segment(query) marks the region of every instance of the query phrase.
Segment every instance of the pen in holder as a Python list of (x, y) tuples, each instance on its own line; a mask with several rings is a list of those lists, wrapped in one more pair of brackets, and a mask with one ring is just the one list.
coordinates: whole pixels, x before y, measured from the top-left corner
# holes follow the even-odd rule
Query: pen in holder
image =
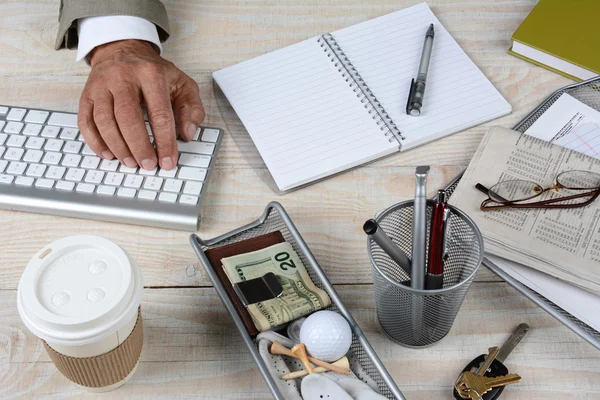
[[(446, 239), (447, 258), (444, 265), (443, 278), (443, 288), (436, 290), (425, 290), (415, 289), (405, 284), (411, 277), (406, 271), (399, 267), (382, 248), (369, 237), (367, 242), (368, 252), (371, 260), (378, 319), (385, 333), (394, 341), (404, 346), (418, 348), (433, 345), (447, 335), (452, 326), (469, 287), (482, 261), (484, 252), (482, 235), (476, 225), (465, 213), (454, 207), (448, 206), (452, 220)], [(412, 246), (413, 201), (409, 200), (395, 205), (382, 212), (376, 219), (379, 225), (404, 253), (410, 254)], [(430, 200), (427, 204), (427, 219), (430, 220), (434, 202)], [(430, 236), (428, 226), (427, 239)]]

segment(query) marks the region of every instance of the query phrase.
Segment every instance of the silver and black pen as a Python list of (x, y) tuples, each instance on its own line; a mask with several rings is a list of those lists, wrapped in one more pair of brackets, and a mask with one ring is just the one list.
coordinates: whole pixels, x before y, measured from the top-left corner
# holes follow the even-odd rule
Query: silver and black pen
[(413, 116), (419, 116), (421, 112), (426, 84), (428, 70), (433, 46), (434, 32), (434, 25), (430, 24), (425, 36), (425, 40), (422, 53), (416, 80), (412, 78), (406, 109), (406, 113)]

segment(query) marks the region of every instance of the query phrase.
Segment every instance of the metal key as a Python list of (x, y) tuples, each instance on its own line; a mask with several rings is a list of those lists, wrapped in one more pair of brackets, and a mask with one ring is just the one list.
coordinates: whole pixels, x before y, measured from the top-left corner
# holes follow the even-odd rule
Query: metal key
[[(463, 370), (463, 372), (470, 371), (476, 371), (481, 376), (491, 377), (506, 376), (509, 372), (503, 363), (512, 351), (523, 338), (529, 330), (529, 326), (523, 323), (518, 326), (514, 332), (502, 346), (497, 354), (496, 358), (492, 362), (484, 371), (481, 365), (487, 355), (482, 354), (470, 362)], [(496, 400), (504, 390), (504, 386), (500, 386), (492, 389), (481, 398), (484, 400)], [(468, 394), (464, 393), (465, 398), (455, 389), (454, 394), (455, 399), (470, 398)]]
[(462, 384), (467, 388), (460, 391), (464, 393), (466, 391), (474, 392), (481, 397), (495, 387), (505, 386), (511, 384), (517, 383), (521, 381), (521, 377), (516, 374), (509, 374), (505, 376), (495, 377), (488, 377), (476, 375), (470, 372), (465, 372), (463, 375), (463, 380)]

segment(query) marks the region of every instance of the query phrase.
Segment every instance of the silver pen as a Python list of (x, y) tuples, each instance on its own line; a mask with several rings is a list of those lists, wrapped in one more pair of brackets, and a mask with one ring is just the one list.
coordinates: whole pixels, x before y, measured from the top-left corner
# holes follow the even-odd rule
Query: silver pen
[(427, 209), (427, 194), (426, 192), (427, 178), (430, 166), (417, 166), (415, 174), (416, 179), (415, 186), (415, 194), (413, 212), (413, 231), (411, 281), (411, 287), (417, 289), (423, 290), (425, 286), (425, 265), (426, 257)]
[(417, 76), (416, 80), (412, 78), (406, 109), (407, 114), (414, 116), (419, 116), (421, 112), (426, 84), (428, 70), (432, 51), (434, 35), (434, 25), (430, 24), (429, 28), (425, 36), (425, 40)]
[(407, 255), (393, 242), (374, 219), (367, 220), (363, 226), (364, 232), (372, 238), (388, 256), (402, 268), (409, 277), (411, 274), (411, 262)]

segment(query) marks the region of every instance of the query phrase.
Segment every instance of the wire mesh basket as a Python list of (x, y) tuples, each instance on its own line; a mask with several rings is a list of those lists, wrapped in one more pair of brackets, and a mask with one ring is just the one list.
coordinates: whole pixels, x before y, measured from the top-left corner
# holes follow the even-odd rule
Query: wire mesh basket
[(290, 243), (302, 261), (315, 285), (327, 292), (331, 299), (333, 305), (327, 309), (340, 313), (349, 323), (353, 333), (353, 338), (351, 350), (361, 366), (377, 384), (381, 394), (390, 399), (405, 399), (351, 314), (346, 308), (287, 214), (282, 205), (276, 202), (271, 202), (267, 206), (262, 216), (257, 220), (247, 225), (215, 238), (208, 240), (203, 240), (196, 235), (190, 235), (190, 241), (200, 261), (210, 278), (220, 298), (233, 319), (235, 324), (275, 399), (280, 400), (285, 400), (259, 353), (256, 341), (251, 338), (221, 283), (204, 253), (207, 250), (242, 241), (247, 239), (277, 231), (282, 233), (286, 241)]
[[(443, 288), (436, 290), (424, 290), (414, 289), (409, 286), (410, 276), (391, 259), (370, 237), (367, 244), (371, 260), (378, 319), (383, 329), (390, 338), (401, 345), (420, 348), (433, 345), (446, 336), (452, 326), (469, 287), (483, 259), (483, 239), (479, 230), (475, 224), (466, 214), (454, 207), (448, 206), (451, 212), (451, 221), (447, 244), (448, 258), (444, 264), (443, 281)], [(382, 212), (377, 218), (378, 223), (391, 239), (407, 254), (411, 254), (412, 245), (413, 201), (409, 200), (395, 205)], [(430, 220), (434, 202), (430, 200), (427, 205), (427, 219)]]

